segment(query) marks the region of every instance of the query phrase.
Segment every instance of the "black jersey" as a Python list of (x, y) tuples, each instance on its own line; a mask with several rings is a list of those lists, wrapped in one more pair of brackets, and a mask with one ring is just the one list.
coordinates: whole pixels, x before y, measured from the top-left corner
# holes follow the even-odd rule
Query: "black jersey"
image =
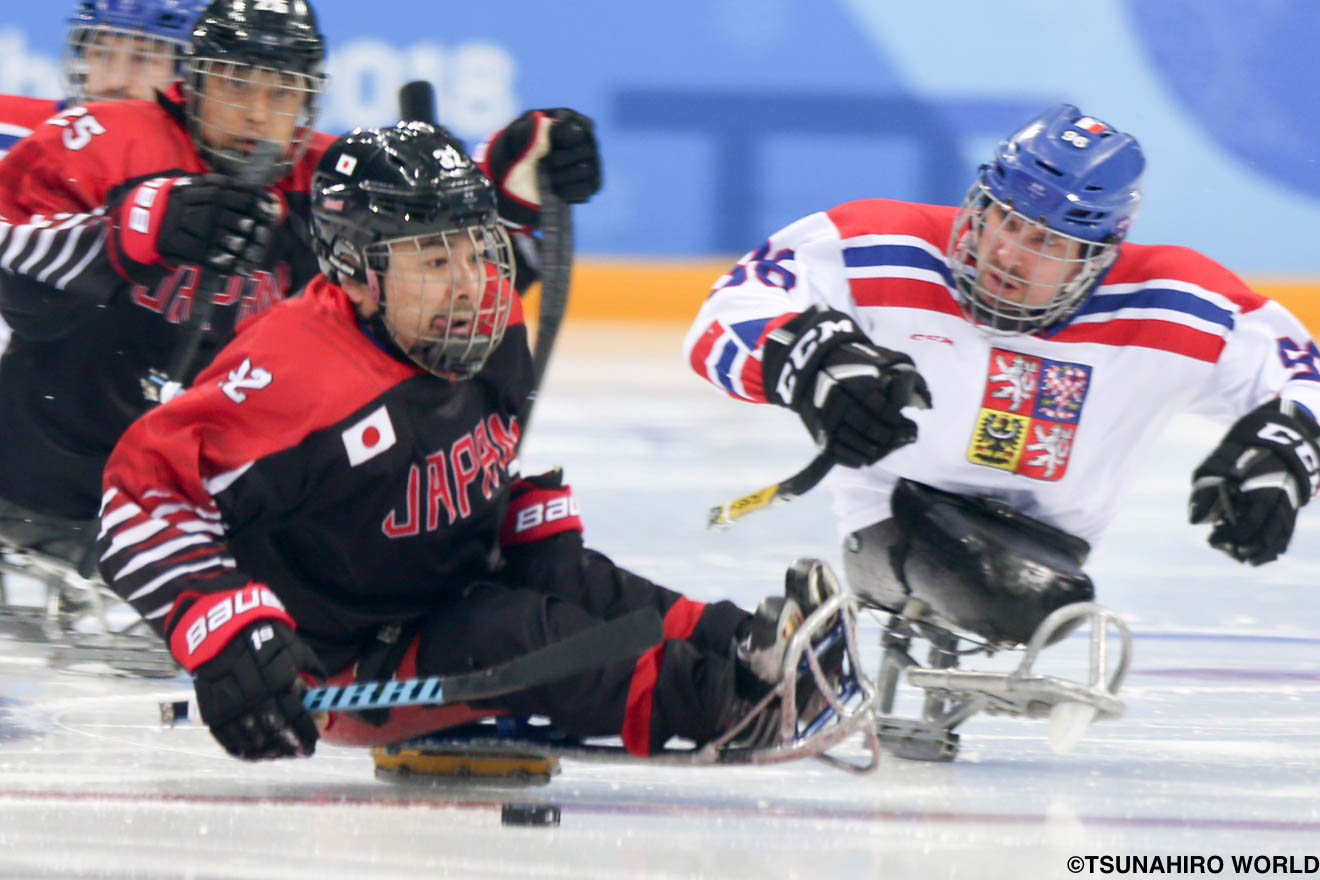
[(320, 276), (299, 297), (283, 302), (247, 323), (190, 390), (142, 417), (128, 430), (106, 467), (101, 569), (109, 584), (160, 631), (179, 597), (264, 582), (275, 590), (303, 632), (323, 642), (350, 643), (382, 623), (419, 614), (489, 577), (516, 449), (519, 413), (532, 388), (532, 367), (520, 305), (516, 305), (503, 341), (475, 378), (451, 384), (391, 355), (362, 329), (346, 293)]

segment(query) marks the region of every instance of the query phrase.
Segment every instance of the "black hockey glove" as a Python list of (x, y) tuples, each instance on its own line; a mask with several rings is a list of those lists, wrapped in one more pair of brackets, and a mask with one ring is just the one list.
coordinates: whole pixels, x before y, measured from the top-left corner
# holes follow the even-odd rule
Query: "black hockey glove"
[(250, 274), (262, 265), (273, 232), (284, 219), (284, 204), (279, 196), (264, 187), (243, 183), (225, 176), (210, 174), (152, 179), (124, 191), (111, 203), (111, 253), (121, 275), (132, 282), (151, 286), (179, 265), (194, 265), (222, 275)]
[(231, 755), (248, 760), (312, 755), (319, 734), (312, 716), (302, 705), (302, 691), (307, 678), (319, 680), (325, 677), (314, 652), (294, 633), (291, 619), (267, 587), (251, 584), (240, 589), (199, 597), (167, 626), (172, 655), (195, 676), (195, 689), (201, 716), (216, 739)]
[(1239, 561), (1259, 565), (1274, 560), (1286, 550), (1291, 538), (1298, 508), (1307, 503), (1320, 485), (1320, 429), (1309, 415), (1291, 402), (1276, 399), (1257, 408), (1235, 423), (1211, 455), (1194, 472), (1189, 514), (1192, 524), (1213, 523), (1208, 543)]
[(527, 111), (491, 138), (477, 150), (478, 163), (497, 187), (499, 216), (509, 223), (530, 231), (538, 227), (541, 201), (537, 164), (545, 164), (552, 192), (566, 202), (574, 204), (585, 202), (600, 189), (602, 182), (601, 164), (592, 119), (568, 108)]
[(901, 446), (915, 442), (918, 427), (900, 411), (908, 406), (929, 408), (932, 396), (909, 356), (874, 345), (846, 314), (817, 305), (768, 334), (764, 347), (762, 374), (767, 399), (797, 411), (817, 445), (841, 464), (854, 468), (873, 463)]

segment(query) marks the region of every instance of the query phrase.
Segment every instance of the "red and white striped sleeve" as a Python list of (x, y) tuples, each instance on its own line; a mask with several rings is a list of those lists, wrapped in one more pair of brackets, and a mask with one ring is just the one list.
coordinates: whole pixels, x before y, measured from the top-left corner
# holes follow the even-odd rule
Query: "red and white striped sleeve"
[(838, 262), (838, 233), (828, 216), (823, 212), (807, 216), (775, 233), (761, 246), (744, 256), (728, 273), (718, 279), (684, 340), (685, 357), (697, 374), (735, 398), (758, 403), (767, 402), (761, 375), (762, 348), (769, 333), (826, 296), (813, 283), (815, 274), (828, 275), (829, 264)]
[(226, 538), (230, 523), (226, 523), (214, 497), (243, 475), (265, 451), (264, 444), (245, 445), (244, 438), (259, 437), (262, 425), (280, 435), (286, 426), (269, 420), (268, 408), (256, 403), (260, 390), (246, 395), (252, 407), (243, 407), (226, 398), (215, 370), (245, 366), (248, 377), (269, 377), (271, 372), (247, 359), (237, 365), (222, 364), (226, 359), (223, 352), (219, 361), (203, 374), (195, 387), (137, 420), (121, 439), (110, 458), (104, 474), (98, 551), (101, 570), (108, 585), (161, 633), (177, 600), (184, 595), (199, 595), (242, 587), (251, 579), (237, 568)]
[[(242, 587), (253, 580), (237, 566), (226, 537), (250, 518), (297, 506), (304, 499), (269, 497), (262, 481), (247, 475), (267, 457), (295, 448), (314, 432), (343, 419), (418, 370), (378, 351), (358, 330), (346, 299), (324, 295), (329, 282), (315, 280), (300, 298), (286, 301), (252, 319), (187, 391), (138, 419), (121, 438), (105, 467), (98, 548), (101, 572), (108, 585), (162, 634), (178, 599)], [(286, 471), (303, 460), (297, 455), (281, 455), (280, 467)], [(355, 358), (350, 369), (337, 369), (336, 359)]]

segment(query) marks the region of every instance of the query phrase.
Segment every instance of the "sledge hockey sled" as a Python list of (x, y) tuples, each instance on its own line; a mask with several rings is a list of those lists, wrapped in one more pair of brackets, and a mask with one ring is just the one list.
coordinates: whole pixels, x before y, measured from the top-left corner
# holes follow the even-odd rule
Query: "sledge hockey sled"
[[(874, 712), (878, 691), (859, 663), (856, 599), (844, 593), (829, 598), (803, 622), (787, 647), (781, 682), (715, 740), (688, 748), (671, 748), (644, 758), (629, 754), (616, 738), (584, 739), (573, 737), (537, 719), (494, 717), (372, 750), (378, 778), (438, 783), (545, 784), (559, 772), (559, 759), (598, 762), (633, 762), (671, 766), (758, 765), (814, 757), (839, 768), (863, 774), (878, 766), (880, 746)], [(739, 743), (762, 724), (778, 727), (768, 745), (744, 746)], [(861, 736), (865, 753), (861, 760), (836, 754), (839, 746), (855, 736)], [(805, 682), (816, 689), (802, 718), (798, 710), (799, 684)], [(821, 658), (842, 655), (838, 675), (827, 675)]]
[[(18, 640), (43, 645), (48, 663), (59, 668), (71, 668), (94, 663), (104, 664), (122, 673), (151, 678), (170, 678), (181, 672), (164, 643), (134, 612), (132, 621), (118, 629), (113, 626), (106, 608), (123, 602), (97, 579), (83, 577), (66, 562), (34, 552), (0, 545), (0, 631)], [(4, 579), (10, 575), (28, 578), (40, 583), (43, 596), (41, 605), (11, 604), (12, 597)]]
[[(979, 712), (1050, 719), (1049, 743), (1059, 753), (1074, 747), (1093, 721), (1122, 718), (1125, 706), (1116, 695), (1129, 669), (1132, 637), (1124, 621), (1110, 609), (1088, 601), (1059, 607), (1041, 622), (1023, 649), (1022, 661), (1012, 672), (986, 672), (959, 668), (963, 658), (980, 654), (989, 657), (1005, 647), (973, 640), (926, 620), (921, 601), (912, 597), (901, 612), (890, 616), (881, 636), (882, 655), (877, 683), (879, 694), (876, 717), (877, 733), (883, 748), (901, 758), (928, 761), (952, 761), (960, 748), (957, 727)], [(1085, 682), (1036, 673), (1035, 667), (1042, 649), (1083, 625), (1089, 625), (1089, 672)], [(925, 692), (920, 718), (902, 718), (892, 714), (900, 681)], [(912, 657), (913, 640), (923, 640), (929, 644), (928, 662), (923, 666)], [(1112, 653), (1111, 633), (1116, 637), (1117, 651)]]

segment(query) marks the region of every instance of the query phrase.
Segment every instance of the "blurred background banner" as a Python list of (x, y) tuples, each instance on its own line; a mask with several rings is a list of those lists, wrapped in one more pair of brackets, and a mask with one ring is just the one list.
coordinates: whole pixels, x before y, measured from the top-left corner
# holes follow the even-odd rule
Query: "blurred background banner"
[[(680, 318), (696, 306), (710, 280), (673, 292), (674, 303), (638, 303), (625, 282), (631, 269), (683, 269), (672, 282), (691, 285), (797, 217), (849, 199), (877, 196), (948, 204), (959, 199), (995, 141), (1046, 107), (1064, 100), (1138, 137), (1147, 153), (1146, 203), (1132, 233), (1133, 241), (1183, 244), (1203, 251), (1291, 304), (1320, 282), (1320, 113), (1314, 91), (1320, 76), (1320, 5), (1314, 0), (1032, 0), (893, 2), (882, 0), (669, 0), (664, 5), (582, 0), (566, 3), (496, 0), (465, 4), (424, 0), (314, 0), (329, 42), (332, 83), (319, 125), (331, 133), (397, 118), (395, 89), (408, 79), (425, 78), (436, 83), (442, 120), (471, 144), (527, 108), (571, 106), (595, 117), (605, 159), (605, 190), (577, 213), (579, 251), (589, 255), (587, 285), (602, 271), (602, 298), (629, 300), (630, 315)], [(59, 93), (58, 69), (71, 1), (7, 5), (0, 31), (0, 92), (52, 95)]]

